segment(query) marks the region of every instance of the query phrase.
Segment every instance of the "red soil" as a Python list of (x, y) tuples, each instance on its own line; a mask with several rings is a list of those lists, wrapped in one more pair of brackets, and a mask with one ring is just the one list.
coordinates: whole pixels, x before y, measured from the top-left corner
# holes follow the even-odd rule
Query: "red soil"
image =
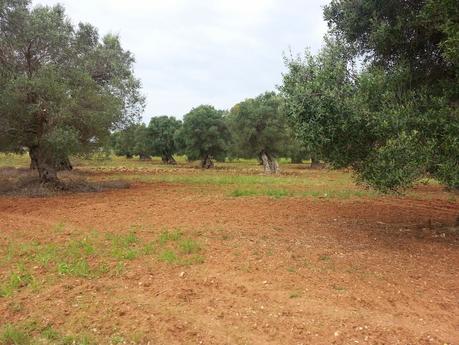
[[(99, 343), (108, 344), (113, 334), (123, 334), (127, 338), (135, 334), (141, 344), (455, 344), (459, 344), (459, 243), (457, 235), (449, 230), (459, 212), (459, 204), (438, 199), (423, 201), (401, 198), (330, 200), (291, 197), (279, 199), (264, 197), (231, 198), (209, 187), (158, 184), (138, 184), (127, 190), (43, 198), (0, 198), (0, 245), (10, 240), (63, 243), (69, 237), (95, 229), (101, 232), (125, 232), (133, 225), (141, 226), (140, 236), (152, 238), (165, 228), (178, 227), (195, 236), (203, 244), (205, 263), (184, 267), (158, 262), (150, 257), (143, 257), (128, 263), (126, 273), (120, 277), (104, 277), (92, 280), (71, 278), (60, 279), (36, 293), (27, 290), (19, 291), (13, 298), (25, 306), (21, 311), (13, 311), (8, 305), (12, 299), (0, 298), (0, 323), (18, 323), (33, 317), (60, 330), (92, 333)], [(60, 235), (49, 230), (58, 223), (66, 223), (66, 231)], [(0, 273), (6, 273), (6, 268), (0, 266)]]

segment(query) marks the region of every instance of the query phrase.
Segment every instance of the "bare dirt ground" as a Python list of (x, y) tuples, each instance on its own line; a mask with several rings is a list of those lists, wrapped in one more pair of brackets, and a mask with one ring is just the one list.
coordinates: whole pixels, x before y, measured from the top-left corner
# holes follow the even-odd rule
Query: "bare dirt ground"
[[(279, 198), (264, 196), (232, 197), (220, 186), (177, 183), (133, 183), (131, 189), (41, 198), (0, 197), (0, 242), (3, 259), (0, 266), (0, 277), (4, 282), (21, 260), (38, 282), (37, 287), (19, 285), (12, 293), (0, 298), (0, 325), (20, 325), (33, 320), (37, 326), (31, 331), (34, 336), (47, 326), (65, 334), (84, 334), (95, 344), (437, 344), (459, 344), (459, 237), (450, 228), (459, 213), (459, 202), (439, 197), (443, 192), (436, 186), (420, 186), (420, 192), (433, 194), (427, 199), (393, 197), (334, 199), (309, 198), (292, 196)], [(147, 254), (122, 260), (122, 270), (91, 276), (56, 273), (53, 264), (41, 265), (33, 261), (31, 251), (15, 254), (8, 250), (13, 244), (33, 243), (38, 246), (50, 243), (63, 247), (71, 239), (104, 234), (124, 234), (134, 231), (136, 238), (144, 242), (153, 241), (158, 247)], [(200, 245), (200, 259), (189, 263), (158, 259), (162, 242), (157, 240), (165, 229), (177, 229)], [(96, 251), (87, 257), (90, 265), (99, 262), (103, 256)], [(119, 259), (106, 258), (110, 270), (119, 266)]]

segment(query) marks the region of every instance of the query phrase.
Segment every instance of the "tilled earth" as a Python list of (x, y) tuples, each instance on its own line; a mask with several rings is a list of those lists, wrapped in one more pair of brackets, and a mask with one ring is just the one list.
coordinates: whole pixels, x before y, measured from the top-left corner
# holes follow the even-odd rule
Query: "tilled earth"
[[(0, 242), (4, 258), (11, 243), (51, 243), (64, 246), (69, 239), (83, 237), (90, 234), (125, 233), (134, 228), (137, 238), (153, 242), (166, 229), (178, 229), (200, 244), (202, 261), (185, 264), (161, 261), (156, 253), (124, 260), (123, 272), (87, 277), (57, 274), (38, 265), (31, 265), (30, 270), (41, 281), (40, 288), (21, 287), (11, 295), (0, 299), (0, 324), (19, 324), (32, 320), (66, 334), (88, 333), (95, 344), (188, 344), (459, 344), (459, 240), (452, 227), (459, 212), (459, 202), (440, 199), (418, 200), (407, 197), (355, 198), (345, 200), (295, 197), (271, 198), (266, 196), (232, 197), (213, 186), (155, 183), (136, 183), (130, 189), (42, 198), (0, 197)], [(0, 266), (0, 278), (5, 280), (16, 261), (3, 260)]]

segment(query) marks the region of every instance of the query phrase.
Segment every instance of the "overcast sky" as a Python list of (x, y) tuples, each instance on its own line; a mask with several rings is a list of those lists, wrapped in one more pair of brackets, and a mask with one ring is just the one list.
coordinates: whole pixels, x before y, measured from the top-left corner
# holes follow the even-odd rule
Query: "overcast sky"
[(280, 83), (283, 67), (283, 52), (300, 53), (308, 46), (314, 53), (319, 49), (327, 27), (322, 16), (322, 7), (330, 1), (324, 0), (33, 0), (34, 4), (63, 4), (73, 22), (88, 22), (99, 28), (101, 34), (115, 33), (120, 35), (123, 47), (133, 52), (136, 58), (135, 73), (142, 81), (143, 91), (147, 98), (147, 106), (144, 116), (146, 123), (152, 116), (171, 115), (181, 118), (192, 108), (201, 104), (211, 104), (220, 109), (228, 109), (237, 102), (275, 88)]

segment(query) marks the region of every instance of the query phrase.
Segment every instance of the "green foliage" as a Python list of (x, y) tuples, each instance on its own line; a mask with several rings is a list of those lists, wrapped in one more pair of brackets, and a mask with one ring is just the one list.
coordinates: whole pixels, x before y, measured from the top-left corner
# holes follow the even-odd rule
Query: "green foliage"
[(268, 152), (272, 155), (278, 155), (284, 151), (286, 146), (289, 142), (290, 136), (287, 120), (281, 108), (282, 103), (282, 99), (273, 92), (267, 92), (254, 99), (248, 99), (235, 105), (231, 110), (227, 118), (228, 125), (231, 131), (232, 139), (233, 143), (232, 148), (232, 155), (236, 157), (249, 158), (260, 157), (262, 151)]
[(11, 324), (6, 324), (3, 328), (0, 334), (0, 344), (5, 345), (29, 345), (31, 342), (31, 337), (22, 329)]
[[(432, 176), (451, 188), (459, 188), (459, 127), (457, 62), (451, 43), (457, 36), (457, 26), (454, 15), (458, 10), (448, 1), (443, 1), (445, 8), (452, 11), (440, 19), (438, 14), (445, 10), (432, 1), (408, 2), (394, 2), (352, 1), (333, 1), (325, 10), (325, 15), (332, 29), (333, 38), (327, 39), (325, 47), (315, 57), (307, 52), (305, 58), (285, 59), (288, 71), (284, 76), (281, 92), (285, 99), (288, 116), (296, 123), (306, 144), (319, 148), (321, 155), (335, 167), (352, 167), (360, 180), (384, 192), (400, 190), (408, 187), (425, 176)], [(355, 60), (363, 56), (366, 60), (360, 69), (355, 69)]]
[(184, 152), (190, 160), (195, 160), (199, 159), (204, 160), (207, 158), (214, 158), (218, 160), (224, 161), (230, 138), (230, 133), (224, 120), (224, 111), (216, 110), (213, 106), (207, 105), (202, 105), (193, 109), (187, 114), (184, 117), (183, 125), (181, 129), (176, 135), (181, 139), (177, 141), (182, 143)]
[(257, 195), (257, 191), (252, 190), (236, 189), (230, 193), (230, 196), (237, 197), (242, 197), (253, 196)]
[(50, 325), (44, 326), (35, 321), (30, 321), (17, 324), (12, 324), (8, 323), (3, 326), (0, 331), (0, 345), (26, 345), (45, 344), (68, 345), (89, 345), (94, 343), (90, 336), (84, 334), (80, 335), (64, 335), (52, 328)]
[[(361, 148), (362, 144), (359, 139), (354, 138), (349, 130), (353, 128), (356, 132), (360, 130), (356, 125), (353, 115), (352, 108), (346, 101), (351, 98), (355, 91), (355, 86), (353, 82), (351, 72), (347, 67), (347, 57), (343, 48), (332, 40), (328, 40), (323, 50), (316, 57), (307, 51), (304, 57), (289, 58), (285, 60), (288, 71), (283, 77), (283, 83), (280, 88), (281, 94), (284, 98), (286, 114), (295, 124), (300, 137), (306, 147), (311, 148), (320, 156), (324, 156), (337, 167), (347, 166), (354, 157), (343, 156), (341, 150), (355, 145)], [(360, 153), (356, 150), (356, 154)]]
[(160, 261), (165, 262), (171, 264), (177, 262), (178, 259), (177, 256), (174, 251), (170, 249), (166, 249), (160, 253), (159, 258)]
[(187, 254), (193, 254), (199, 252), (201, 249), (200, 245), (194, 240), (190, 239), (185, 239), (181, 241), (180, 240), (179, 246), (182, 253)]
[(21, 267), (18, 271), (12, 272), (10, 274), (6, 281), (0, 285), (0, 297), (8, 297), (17, 291), (21, 289), (29, 286), (33, 286), (35, 283), (35, 279), (25, 268)]
[(126, 156), (127, 158), (131, 158), (136, 155), (141, 156), (150, 156), (150, 151), (148, 134), (148, 130), (144, 124), (133, 124), (121, 130), (116, 132), (112, 134), (111, 139), (112, 146), (116, 155), (121, 156)]
[(159, 237), (159, 242), (160, 244), (164, 244), (171, 241), (177, 241), (181, 239), (183, 235), (181, 231), (178, 229), (173, 229), (175, 230), (171, 231), (166, 230), (162, 232), (161, 233)]
[(170, 159), (178, 152), (178, 146), (176, 143), (175, 139), (177, 131), (181, 128), (181, 122), (173, 117), (162, 116), (158, 117), (153, 117), (150, 121), (148, 128), (148, 136), (149, 154), (162, 157), (164, 162)]
[(438, 96), (444, 93), (441, 84), (447, 82), (455, 89), (456, 97), (458, 89), (454, 84), (454, 80), (457, 76), (459, 25), (459, 8), (456, 0), (387, 1), (383, 2), (371, 0), (334, 0), (324, 9), (324, 16), (333, 32), (340, 40), (346, 42), (353, 53), (364, 55), (374, 65), (383, 66), (386, 71), (396, 70), (400, 65), (407, 65), (409, 72), (409, 79), (403, 81), (406, 87), (429, 84), (432, 89), (428, 91)]
[(175, 229), (172, 231), (164, 230), (159, 236), (158, 241), (162, 249), (158, 256), (158, 260), (170, 264), (189, 265), (198, 264), (204, 262), (204, 258), (198, 254), (201, 250), (201, 246), (198, 242), (191, 238), (184, 238), (182, 231)]
[(74, 154), (91, 151), (101, 146), (109, 138), (110, 130), (123, 126), (138, 118), (143, 108), (144, 100), (139, 93), (140, 83), (133, 75), (133, 66), (134, 60), (131, 53), (122, 49), (118, 36), (108, 35), (100, 39), (96, 28), (88, 24), (79, 24), (77, 28), (72, 25), (62, 6), (58, 5), (53, 7), (41, 6), (32, 8), (29, 1), (4, 0), (0, 2), (0, 102), (0, 150), (8, 152), (19, 152), (27, 148), (37, 163), (38, 170), (43, 182), (51, 182), (57, 179), (53, 168), (58, 161)]

